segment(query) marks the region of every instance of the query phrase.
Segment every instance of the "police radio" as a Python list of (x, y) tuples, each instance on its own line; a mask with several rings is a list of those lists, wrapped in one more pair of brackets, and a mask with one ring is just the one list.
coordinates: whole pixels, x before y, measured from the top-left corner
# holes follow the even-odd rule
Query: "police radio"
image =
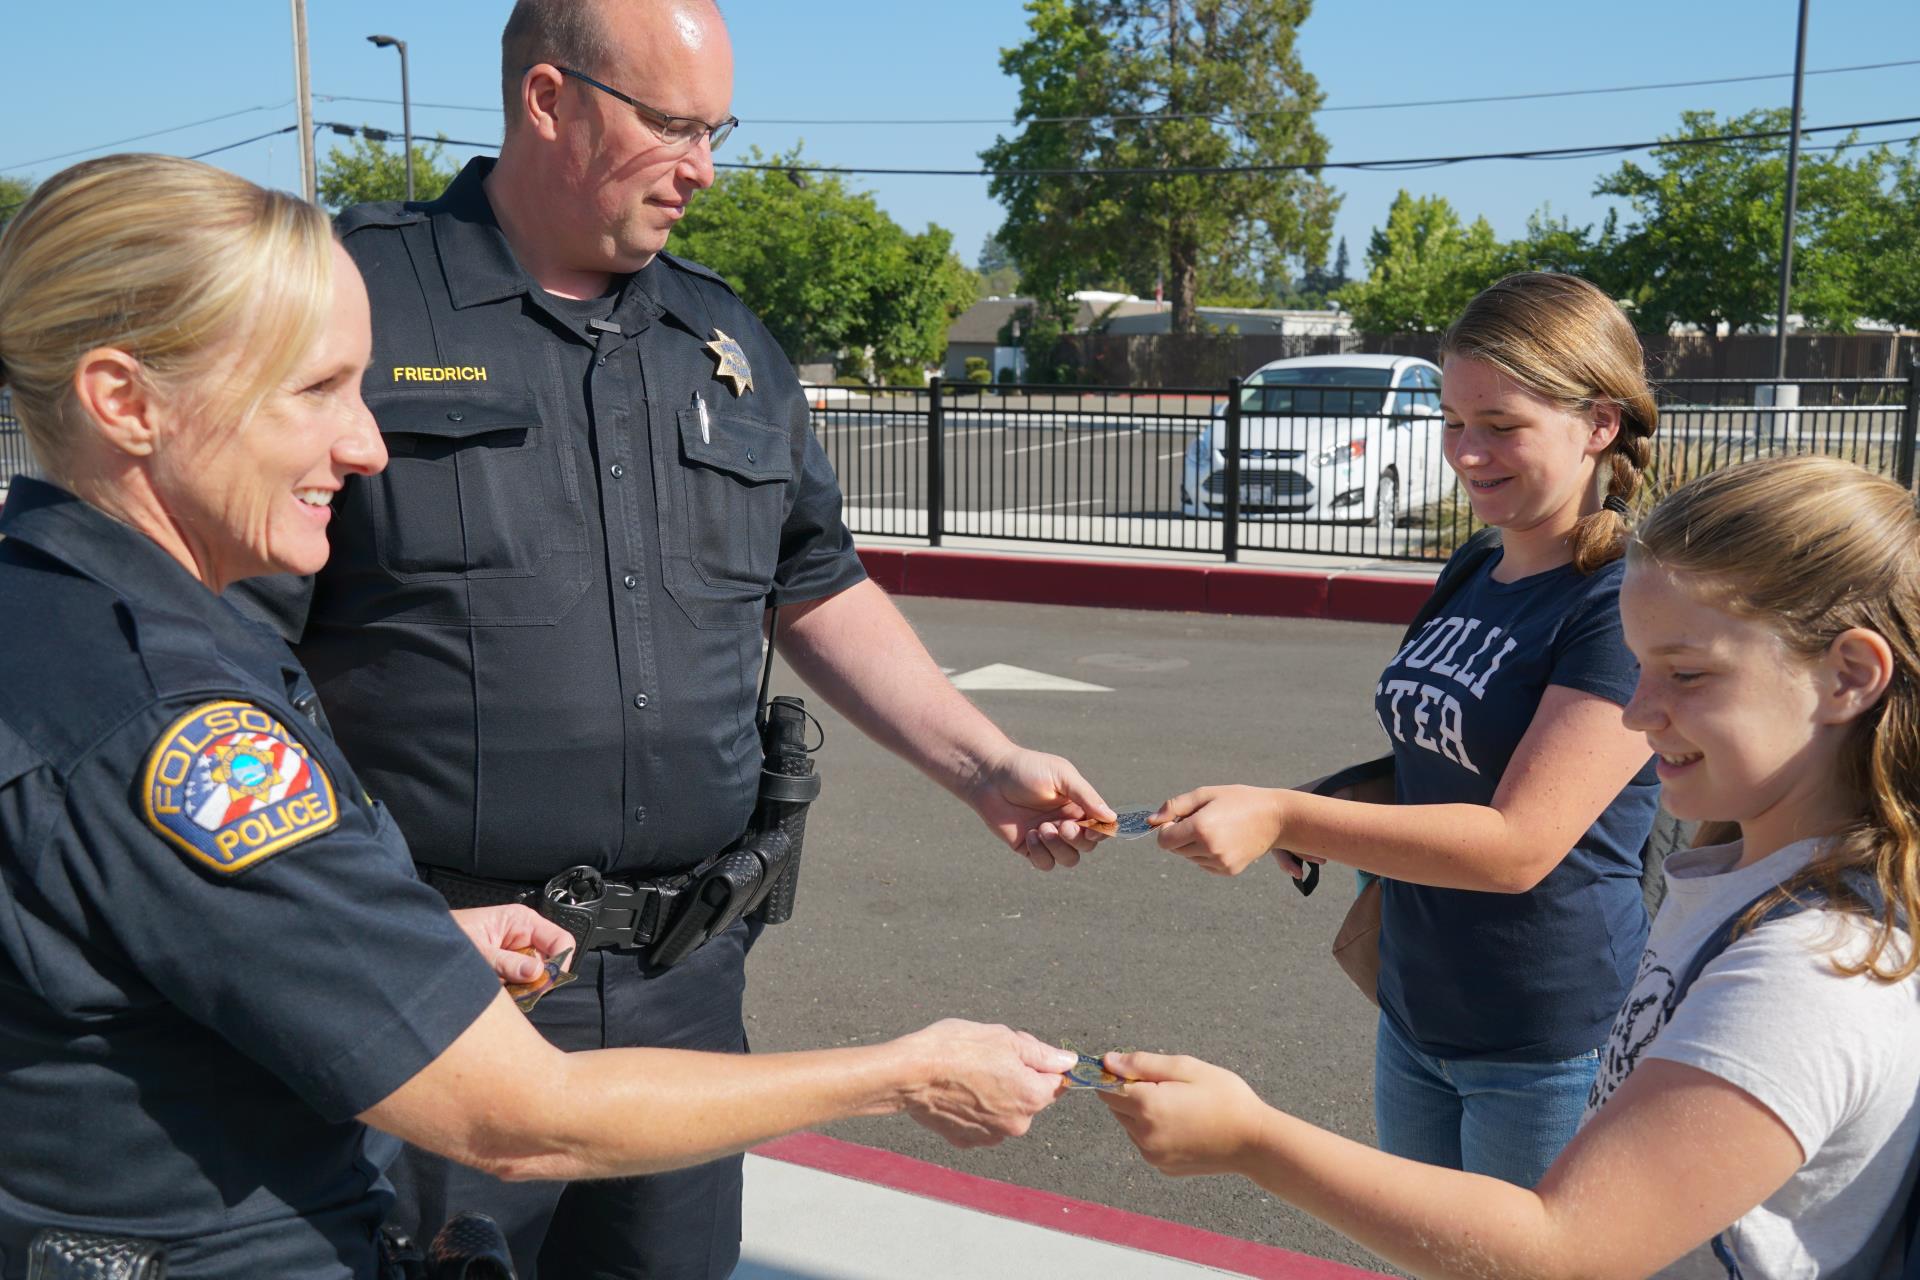
[(820, 727), (797, 696), (768, 697), (777, 631), (777, 608), (770, 610), (769, 637), (759, 694), (758, 726), (763, 758), (755, 807), (743, 837), (692, 872), (692, 883), (678, 895), (675, 913), (662, 936), (651, 946), (647, 961), (655, 967), (670, 967), (744, 917), (771, 925), (788, 922), (794, 910), (808, 807), (819, 795), (821, 782), (811, 757), (825, 739), (807, 745), (807, 726)]

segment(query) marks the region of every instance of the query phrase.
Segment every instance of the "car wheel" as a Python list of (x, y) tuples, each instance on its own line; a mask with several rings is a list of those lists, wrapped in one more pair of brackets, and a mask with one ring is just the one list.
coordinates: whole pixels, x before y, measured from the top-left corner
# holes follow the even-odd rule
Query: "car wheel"
[(1375, 505), (1375, 528), (1390, 532), (1398, 525), (1400, 513), (1399, 483), (1395, 473), (1390, 472), (1382, 474), (1377, 483)]

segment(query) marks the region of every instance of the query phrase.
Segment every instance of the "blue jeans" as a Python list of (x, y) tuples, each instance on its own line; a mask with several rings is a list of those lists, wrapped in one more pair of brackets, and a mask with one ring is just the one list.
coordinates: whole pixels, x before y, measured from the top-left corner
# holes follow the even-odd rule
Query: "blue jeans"
[(1576, 1132), (1598, 1065), (1598, 1050), (1558, 1062), (1443, 1060), (1422, 1053), (1382, 1014), (1377, 1035), (1374, 1099), (1377, 1134), (1381, 1150), (1425, 1163), (1492, 1176), (1531, 1189)]

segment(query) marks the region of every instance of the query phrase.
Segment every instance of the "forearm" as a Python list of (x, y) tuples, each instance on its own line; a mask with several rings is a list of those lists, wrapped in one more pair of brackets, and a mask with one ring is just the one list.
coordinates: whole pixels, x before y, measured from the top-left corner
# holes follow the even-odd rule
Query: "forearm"
[(1547, 1203), (1536, 1193), (1492, 1178), (1423, 1164), (1390, 1155), (1317, 1128), (1293, 1116), (1263, 1107), (1258, 1137), (1238, 1170), (1278, 1197), (1340, 1231), (1390, 1263), (1416, 1276), (1485, 1279), (1516, 1277), (1572, 1277), (1590, 1274), (1591, 1253), (1569, 1245)]
[(877, 585), (866, 581), (835, 595), (783, 611), (779, 648), (791, 667), (836, 710), (873, 739), (958, 796), (965, 794), (987, 762), (1011, 748), (1010, 739), (949, 682), (902, 614)]
[(1495, 892), (1526, 892), (1559, 863), (1566, 850), (1545, 847), (1499, 808), (1470, 804), (1401, 805), (1359, 802), (1291, 792), (1279, 795), (1285, 805), (1283, 844), (1289, 851), (1314, 855), (1394, 879), (1436, 887)]
[(613, 1049), (562, 1055), (546, 1080), (530, 1081), (520, 1097), (502, 1101), (497, 1114), (465, 1135), (462, 1147), (444, 1153), (510, 1180), (602, 1178), (646, 1174), (704, 1163), (786, 1134), (851, 1117), (894, 1114), (905, 1108), (912, 1080), (927, 1073), (914, 1067), (908, 1047), (894, 1042), (849, 1049), (766, 1055), (714, 1055), (662, 1049)]

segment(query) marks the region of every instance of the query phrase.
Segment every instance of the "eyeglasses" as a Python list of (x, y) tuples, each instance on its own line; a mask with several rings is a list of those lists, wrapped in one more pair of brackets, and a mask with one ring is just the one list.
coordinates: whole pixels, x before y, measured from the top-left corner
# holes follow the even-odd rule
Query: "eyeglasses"
[(583, 82), (633, 108), (642, 120), (664, 144), (689, 147), (705, 137), (710, 151), (718, 151), (740, 121), (733, 115), (718, 123), (710, 123), (697, 118), (673, 115), (654, 108), (580, 71), (558, 65), (554, 68), (563, 75)]

